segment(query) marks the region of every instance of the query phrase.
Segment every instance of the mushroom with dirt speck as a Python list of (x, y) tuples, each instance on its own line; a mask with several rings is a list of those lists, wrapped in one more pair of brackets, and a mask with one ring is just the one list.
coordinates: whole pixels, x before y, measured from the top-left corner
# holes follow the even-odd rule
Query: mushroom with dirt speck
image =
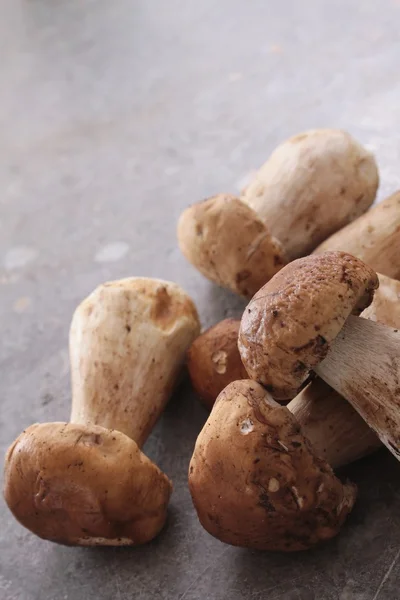
[(305, 550), (336, 535), (342, 526), (356, 499), (356, 486), (350, 483), (341, 484), (328, 464), (302, 434), (296, 419), (288, 409), (276, 403), (262, 386), (252, 380), (242, 380), (231, 383), (220, 394), (206, 424), (197, 439), (189, 470), (189, 487), (200, 522), (211, 535), (228, 544), (262, 550), (287, 551)]
[(190, 346), (187, 355), (187, 364), (192, 384), (196, 392), (204, 404), (211, 409), (219, 393), (230, 383), (235, 380), (247, 377), (247, 373), (241, 360), (237, 345), (240, 321), (235, 319), (225, 319), (202, 333)]

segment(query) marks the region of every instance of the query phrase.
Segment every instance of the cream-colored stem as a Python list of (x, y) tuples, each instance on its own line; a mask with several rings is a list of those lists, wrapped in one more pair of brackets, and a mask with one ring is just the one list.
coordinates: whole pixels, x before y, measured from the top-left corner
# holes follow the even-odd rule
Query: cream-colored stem
[(381, 446), (380, 440), (350, 404), (350, 403), (318, 377), (295, 397), (286, 407), (295, 415), (303, 434), (312, 444), (317, 454), (325, 459), (334, 469), (352, 462), (369, 454)]
[(391, 452), (400, 460), (400, 331), (357, 317), (350, 316), (334, 342), (327, 356), (315, 370), (318, 375), (349, 401), (365, 421), (378, 435)]
[(170, 397), (178, 378), (184, 361), (187, 348), (199, 333), (200, 327), (194, 304), (181, 288), (173, 283), (147, 278), (130, 278), (102, 285), (80, 304), (73, 317), (70, 333), (70, 351), (72, 386), (72, 403), (71, 422), (83, 424), (90, 423), (117, 430), (130, 436), (141, 448)]

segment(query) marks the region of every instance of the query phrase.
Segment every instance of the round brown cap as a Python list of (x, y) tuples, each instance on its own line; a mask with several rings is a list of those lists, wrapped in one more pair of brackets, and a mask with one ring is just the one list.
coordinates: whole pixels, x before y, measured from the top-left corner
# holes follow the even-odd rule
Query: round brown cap
[(368, 306), (372, 300), (374, 291), (379, 284), (377, 275), (372, 269), (351, 255), (338, 251), (309, 256), (296, 260), (285, 267), (257, 292), (244, 311), (239, 336), (239, 348), (242, 360), (250, 377), (263, 384), (276, 399), (292, 399), (308, 380), (309, 372), (325, 358), (332, 342), (340, 331), (349, 315), (358, 314)]
[(208, 329), (191, 344), (187, 354), (187, 364), (192, 384), (196, 392), (207, 408), (211, 409), (219, 393), (231, 382), (239, 379), (246, 378), (247, 374), (242, 362), (238, 348), (238, 336), (240, 324), (240, 320), (230, 318), (222, 321)]
[(326, 461), (316, 455), (310, 443), (302, 434), (295, 418), (288, 409), (276, 403), (261, 385), (249, 380), (232, 382), (219, 396), (209, 417), (197, 440), (189, 471), (189, 485), (193, 501), (201, 523), (208, 532), (225, 543), (263, 550), (293, 551), (306, 549), (337, 534), (356, 499), (356, 486), (339, 482)]
[(139, 449), (135, 442), (120, 432), (99, 427), (55, 422), (32, 425), (21, 434), (8, 450), (5, 461), (4, 484), (4, 496), (9, 507), (19, 522), (41, 538), (68, 545), (133, 545), (145, 543), (155, 537), (165, 523), (167, 507), (172, 488), (170, 481)]
[(194, 266), (208, 279), (241, 295), (249, 298), (286, 263), (281, 244), (271, 236), (263, 222), (252, 209), (236, 197), (226, 194), (220, 194), (190, 207), (183, 212), (178, 222), (178, 238), (180, 249), (189, 262)]

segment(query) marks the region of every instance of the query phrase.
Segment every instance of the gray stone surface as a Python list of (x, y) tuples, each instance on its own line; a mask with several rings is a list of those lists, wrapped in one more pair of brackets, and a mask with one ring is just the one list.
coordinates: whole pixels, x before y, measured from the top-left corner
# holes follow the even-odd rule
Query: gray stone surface
[[(72, 2), (57, 0), (2, 0), (0, 26), (0, 257), (1, 380), (0, 453), (30, 422), (68, 419), (70, 402), (67, 345), (69, 321), (75, 305), (101, 281), (131, 275), (159, 276), (179, 282), (196, 298), (204, 327), (240, 311), (241, 302), (210, 284), (185, 263), (176, 246), (175, 223), (183, 206), (221, 190), (236, 192), (279, 141), (310, 127), (329, 126), (346, 128), (377, 153), (382, 177), (380, 198), (400, 185), (400, 122), (399, 38), (400, 2), (393, 0), (319, 0), (241, 1), (128, 0)], [(186, 471), (195, 439), (207, 415), (185, 383), (171, 402), (145, 449), (172, 478), (175, 486), (167, 529), (152, 543), (140, 549), (83, 549), (60, 547), (38, 539), (18, 525), (0, 500), (0, 600), (168, 599), (255, 600), (391, 600), (399, 599), (400, 466), (385, 450), (347, 470), (360, 487), (360, 499), (340, 537), (314, 551), (294, 555), (262, 554), (225, 546), (203, 531), (194, 514), (186, 483)]]

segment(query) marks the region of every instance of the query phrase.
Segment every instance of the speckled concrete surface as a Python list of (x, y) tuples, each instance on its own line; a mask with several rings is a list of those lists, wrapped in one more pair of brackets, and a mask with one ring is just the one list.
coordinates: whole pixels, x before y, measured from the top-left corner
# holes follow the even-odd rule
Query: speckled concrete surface
[[(0, 261), (1, 377), (0, 452), (31, 422), (68, 419), (70, 403), (67, 340), (70, 317), (76, 304), (101, 281), (129, 275), (159, 276), (179, 282), (196, 298), (204, 327), (240, 311), (241, 301), (211, 285), (185, 263), (175, 244), (175, 222), (184, 206), (220, 190), (237, 191), (278, 142), (311, 126), (345, 127), (377, 153), (381, 172), (380, 198), (400, 186), (399, 0), (385, 0), (231, 1), (128, 0), (75, 2), (3, 0), (0, 24)], [(61, 547), (39, 540), (18, 525), (0, 501), (0, 599), (5, 600), (167, 599), (254, 600), (392, 600), (399, 598), (400, 561), (400, 466), (385, 450), (347, 470), (360, 487), (360, 501), (339, 538), (314, 551), (295, 555), (261, 554), (225, 546), (201, 530), (192, 507), (186, 483), (186, 472), (193, 445), (207, 414), (184, 383), (155, 430), (145, 449), (175, 482), (168, 526), (156, 541), (140, 549), (81, 549)]]

